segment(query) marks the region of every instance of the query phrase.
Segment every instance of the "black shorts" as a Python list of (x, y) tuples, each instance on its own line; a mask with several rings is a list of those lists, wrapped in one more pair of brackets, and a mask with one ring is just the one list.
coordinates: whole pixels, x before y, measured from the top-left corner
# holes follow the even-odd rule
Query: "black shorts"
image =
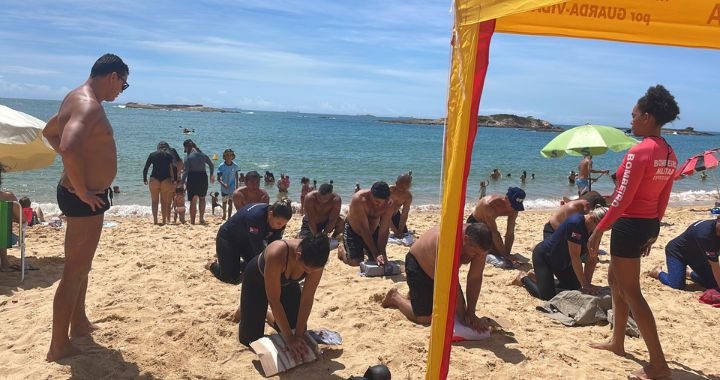
[[(369, 250), (362, 238), (359, 234), (355, 233), (348, 221), (346, 221), (344, 231), (344, 243), (347, 257), (354, 261), (364, 261), (365, 251), (368, 251), (368, 256), (370, 255)], [(372, 236), (374, 243), (377, 244), (379, 232), (379, 226), (377, 227)]]
[(610, 245), (610, 252), (611, 256), (627, 258), (640, 258), (643, 250), (654, 243), (659, 235), (660, 225), (659, 220), (655, 219), (646, 219), (621, 217), (613, 224)]
[(189, 172), (187, 178), (186, 182), (186, 186), (188, 201), (191, 201), (194, 196), (204, 197), (207, 195), (208, 185), (208, 177), (206, 172), (196, 171), (198, 172)]
[(471, 224), (480, 222), (473, 216), (475, 215), (471, 214), (470, 214), (466, 221), (466, 223)]
[(543, 232), (543, 239), (544, 241), (549, 239), (553, 234), (555, 231), (549, 221), (544, 225)]
[[(400, 211), (397, 211), (392, 217), (392, 222), (396, 229), (399, 228), (400, 223), (401, 219), (401, 215)], [(409, 231), (406, 224), (402, 232), (401, 230), (400, 233), (405, 234), (407, 234)]]
[(423, 270), (412, 253), (408, 252), (405, 259), (405, 267), (407, 282), (409, 289), (409, 295), (412, 308), (415, 316), (429, 316), (432, 314), (433, 304), (434, 280), (427, 275)]
[(103, 193), (95, 194), (100, 197), (105, 204), (93, 211), (90, 206), (78, 198), (77, 195), (71, 192), (65, 187), (59, 184), (57, 185), (57, 200), (59, 208), (64, 215), (68, 217), (89, 217), (104, 214), (110, 207), (110, 202), (108, 196), (108, 189)]
[[(309, 226), (309, 218), (305, 215), (302, 219), (302, 223), (298, 236), (298, 238), (303, 239), (306, 237), (310, 236), (312, 233)], [(324, 222), (316, 224), (316, 229), (319, 233), (320, 232), (324, 229), (329, 221), (328, 219)]]

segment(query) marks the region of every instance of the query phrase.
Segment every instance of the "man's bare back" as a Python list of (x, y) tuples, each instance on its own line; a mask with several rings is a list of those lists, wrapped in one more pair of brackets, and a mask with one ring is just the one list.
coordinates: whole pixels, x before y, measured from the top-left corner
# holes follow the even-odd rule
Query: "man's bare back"
[(569, 216), (574, 214), (580, 212), (586, 213), (590, 211), (590, 204), (587, 200), (579, 199), (577, 200), (569, 201), (562, 205), (558, 211), (550, 217), (549, 222), (553, 229), (556, 230), (560, 224), (562, 224)]
[(263, 189), (251, 189), (244, 185), (243, 187), (236, 189), (233, 194), (233, 200), (234, 206), (238, 209), (243, 206), (248, 204), (257, 203), (269, 203), (269, 196), (268, 192)]

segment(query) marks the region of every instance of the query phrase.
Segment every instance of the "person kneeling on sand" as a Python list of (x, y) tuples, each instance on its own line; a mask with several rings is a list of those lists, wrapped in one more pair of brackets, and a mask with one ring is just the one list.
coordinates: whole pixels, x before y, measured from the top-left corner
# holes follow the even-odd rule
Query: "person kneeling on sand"
[(321, 234), (325, 236), (331, 234), (334, 239), (342, 234), (344, 230), (344, 221), (340, 214), (342, 202), (341, 197), (337, 194), (333, 192), (333, 185), (329, 183), (320, 184), (319, 190), (312, 191), (307, 194), (304, 201), (305, 214), (302, 219), (302, 224), (297, 238), (304, 238), (308, 236)]
[(567, 217), (579, 212), (585, 214), (599, 206), (607, 207), (605, 200), (597, 191), (591, 191), (585, 193), (578, 199), (561, 202), (561, 206), (556, 213), (551, 216), (543, 229), (543, 240), (548, 240), (559, 226), (564, 222)]
[[(492, 234), (493, 246), (491, 250), (488, 254), (488, 258), (493, 265), (508, 269), (519, 266), (519, 261), (511, 255), (511, 251), (514, 241), (514, 234), (516, 221), (519, 211), (524, 211), (524, 207), (523, 203), (526, 195), (522, 189), (515, 187), (510, 187), (505, 196), (497, 195), (492, 195), (481, 198), (478, 202), (473, 212), (467, 219), (467, 223), (472, 223), (483, 222), (488, 226)], [(501, 216), (507, 216), (507, 226), (504, 242), (497, 228), (496, 219)]]
[(402, 239), (404, 235), (408, 233), (407, 222), (412, 201), (412, 194), (409, 190), (412, 183), (412, 171), (398, 176), (395, 185), (390, 187), (390, 196), (393, 202), (393, 208), (394, 212), (392, 216), (392, 223), (390, 227), (396, 238)]
[(260, 188), (260, 174), (256, 171), (249, 171), (245, 176), (245, 186), (237, 188), (233, 193), (232, 201), (237, 211), (238, 210), (247, 204), (256, 203), (269, 203), (269, 195), (267, 191)]
[[(329, 256), (329, 242), (326, 236), (317, 235), (299, 239), (275, 241), (268, 246), (265, 251), (251, 260), (247, 267), (241, 292), (240, 305), (235, 314), (234, 322), (239, 322), (239, 341), (246, 346), (263, 336), (266, 321), (280, 333), (293, 357), (301, 357), (306, 348), (303, 338), (307, 329), (308, 318), (311, 312), (315, 294)], [(298, 283), (304, 279), (304, 286)]]
[[(393, 288), (389, 291), (382, 302), (383, 307), (397, 307), (410, 321), (420, 324), (426, 325), (430, 324), (433, 305), (433, 297), (435, 266), (439, 243), (439, 226), (435, 226), (423, 234), (415, 243), (407, 254), (405, 260), (405, 267), (409, 289), (409, 299), (400, 294), (397, 289)], [(481, 288), (487, 252), (492, 246), (492, 238), (491, 231), (485, 223), (463, 224), (463, 244), (460, 259), (460, 264), (470, 264), (466, 285), (467, 303), (459, 283), (456, 307), (456, 315), (466, 325), (478, 331), (486, 331), (489, 326), (487, 322), (477, 317), (475, 311)]]
[[(599, 288), (591, 284), (597, 261), (597, 254), (588, 254), (587, 241), (595, 227), (607, 212), (607, 208), (598, 207), (586, 215), (576, 213), (568, 217), (549, 238), (536, 245), (532, 256), (534, 275), (522, 271), (513, 283), (519, 286), (524, 286), (532, 296), (545, 300), (549, 300), (562, 290), (579, 290), (591, 294), (597, 294)], [(556, 276), (559, 281), (557, 287), (555, 283)]]
[[(665, 249), (668, 272), (662, 272), (662, 265), (655, 268), (648, 274), (652, 277), (657, 279), (662, 283), (675, 289), (685, 289), (686, 283), (686, 277), (699, 284), (707, 289), (718, 288), (720, 284), (720, 266), (717, 261), (720, 253), (720, 224), (718, 220), (720, 216), (719, 214), (717, 219), (698, 221), (689, 226), (686, 231), (668, 243)], [(687, 265), (692, 269), (686, 272)], [(720, 209), (716, 208), (715, 209), (720, 214)]]
[(289, 200), (276, 202), (272, 205), (261, 203), (250, 204), (241, 208), (219, 228), (216, 239), (216, 251), (217, 259), (208, 263), (205, 268), (210, 270), (216, 278), (226, 283), (237, 284), (241, 282), (241, 275), (247, 264), (264, 250), (266, 246), (274, 241), (282, 239), (285, 226), (292, 216), (292, 210)]
[(344, 231), (344, 244), (338, 250), (338, 256), (342, 261), (351, 266), (359, 266), (365, 256), (366, 252), (370, 261), (376, 261), (378, 265), (384, 265), (386, 261), (386, 248), (389, 235), (389, 228), (393, 211), (393, 204), (391, 199), (389, 186), (384, 182), (375, 182), (370, 189), (360, 190), (353, 195), (346, 220)]

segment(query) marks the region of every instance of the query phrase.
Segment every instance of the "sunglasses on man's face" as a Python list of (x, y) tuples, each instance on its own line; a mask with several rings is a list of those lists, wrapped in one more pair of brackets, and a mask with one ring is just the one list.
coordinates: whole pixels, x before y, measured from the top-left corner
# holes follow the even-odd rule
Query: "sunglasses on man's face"
[(125, 91), (130, 86), (125, 79), (124, 79), (119, 76), (118, 75), (118, 79), (120, 79), (123, 83), (121, 89), (121, 93)]

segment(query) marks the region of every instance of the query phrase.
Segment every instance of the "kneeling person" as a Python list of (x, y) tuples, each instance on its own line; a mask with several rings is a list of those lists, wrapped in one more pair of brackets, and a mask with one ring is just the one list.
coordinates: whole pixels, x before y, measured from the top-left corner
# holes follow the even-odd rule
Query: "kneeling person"
[(344, 249), (338, 249), (338, 257), (350, 266), (359, 266), (364, 259), (366, 252), (369, 260), (375, 261), (380, 265), (384, 265), (389, 231), (393, 209), (393, 203), (391, 199), (389, 186), (384, 182), (375, 182), (370, 189), (360, 190), (353, 195), (345, 224), (344, 235)]
[(344, 221), (340, 216), (342, 201), (340, 196), (333, 192), (333, 185), (328, 183), (324, 183), (316, 190), (310, 192), (305, 196), (304, 205), (305, 215), (303, 216), (302, 223), (298, 238), (303, 238), (313, 235), (322, 234), (326, 236), (330, 234), (335, 238), (343, 233), (344, 227)]
[[(433, 305), (434, 275), (439, 243), (439, 227), (437, 226), (424, 233), (412, 247), (406, 256), (405, 267), (409, 289), (409, 300), (403, 296), (394, 288), (389, 291), (382, 303), (383, 307), (397, 307), (410, 321), (426, 325), (430, 323)], [(463, 243), (460, 260), (460, 264), (470, 264), (466, 286), (467, 304), (462, 291), (458, 283), (458, 296), (456, 304), (456, 314), (465, 324), (479, 331), (485, 330), (489, 327), (476, 316), (475, 311), (482, 283), (487, 251), (492, 247), (492, 239), (491, 232), (485, 223), (464, 224)]]

